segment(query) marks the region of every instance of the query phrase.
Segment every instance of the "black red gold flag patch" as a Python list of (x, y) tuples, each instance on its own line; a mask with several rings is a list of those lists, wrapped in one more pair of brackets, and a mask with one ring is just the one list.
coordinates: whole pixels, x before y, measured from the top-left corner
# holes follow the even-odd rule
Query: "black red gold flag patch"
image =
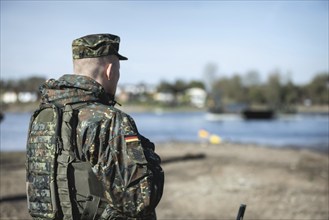
[(138, 137), (136, 136), (125, 136), (125, 139), (126, 143), (137, 141), (139, 141)]

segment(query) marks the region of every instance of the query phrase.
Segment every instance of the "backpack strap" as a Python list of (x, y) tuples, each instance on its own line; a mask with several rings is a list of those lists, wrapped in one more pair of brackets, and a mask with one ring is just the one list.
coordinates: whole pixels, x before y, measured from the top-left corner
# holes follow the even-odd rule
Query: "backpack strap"
[[(78, 121), (78, 112), (77, 110), (89, 104), (83, 101), (82, 103), (66, 104), (62, 110), (61, 138), (63, 146), (58, 156), (58, 167), (57, 180), (60, 204), (64, 215), (64, 220), (79, 219), (83, 220), (96, 219), (101, 215), (107, 203), (102, 197), (103, 191), (102, 183), (99, 182), (92, 170), (90, 162), (83, 162), (79, 160), (77, 153), (76, 134), (76, 129)], [(77, 189), (85, 188), (83, 191), (87, 193), (84, 208), (81, 214), (79, 211), (76, 195)], [(84, 178), (83, 180), (77, 181), (80, 177)], [(88, 183), (84, 182), (88, 179)], [(91, 186), (89, 185), (91, 180)]]
[[(62, 146), (60, 149), (59, 154), (57, 160), (58, 164), (57, 171), (57, 182), (59, 198), (61, 208), (65, 219), (70, 220), (68, 219), (73, 219), (73, 210), (72, 210), (69, 181), (68, 182), (69, 165), (75, 158), (70, 150), (72, 146), (71, 145), (71, 137), (69, 137), (71, 126), (70, 128), (70, 123), (72, 116), (72, 112), (68, 111), (67, 106), (65, 106), (64, 109), (61, 109), (62, 117), (61, 130), (61, 134)], [(62, 136), (63, 133), (66, 136)]]
[(72, 184), (70, 177), (73, 173), (72, 172), (71, 165), (76, 159), (76, 150), (75, 137), (77, 122), (77, 114), (78, 112), (74, 110), (88, 104), (86, 103), (78, 103), (71, 105), (65, 105), (62, 111), (61, 137), (63, 146), (58, 156), (57, 182), (59, 195), (60, 204), (64, 215), (64, 219), (70, 220), (78, 218), (77, 214), (79, 213), (78, 209), (74, 200), (74, 186), (70, 185)]

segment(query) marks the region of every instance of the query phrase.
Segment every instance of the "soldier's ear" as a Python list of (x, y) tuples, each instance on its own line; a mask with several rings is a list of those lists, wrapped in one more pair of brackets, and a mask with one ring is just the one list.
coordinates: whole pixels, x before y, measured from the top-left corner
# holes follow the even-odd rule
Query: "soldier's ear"
[(113, 65), (114, 64), (111, 63), (107, 64), (107, 65), (105, 73), (107, 80), (110, 80), (111, 78), (112, 67)]

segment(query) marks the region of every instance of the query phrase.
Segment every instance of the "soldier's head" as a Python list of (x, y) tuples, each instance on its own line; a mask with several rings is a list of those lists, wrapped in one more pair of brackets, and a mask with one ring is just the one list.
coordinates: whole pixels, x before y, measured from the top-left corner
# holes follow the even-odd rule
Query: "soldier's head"
[(72, 44), (73, 61), (74, 73), (76, 74), (88, 76), (94, 79), (102, 85), (107, 93), (114, 95), (116, 91), (117, 85), (120, 75), (120, 60), (127, 60), (127, 58), (119, 54), (119, 47), (120, 39), (118, 36), (110, 34), (95, 34), (93, 35), (88, 35), (74, 40)]

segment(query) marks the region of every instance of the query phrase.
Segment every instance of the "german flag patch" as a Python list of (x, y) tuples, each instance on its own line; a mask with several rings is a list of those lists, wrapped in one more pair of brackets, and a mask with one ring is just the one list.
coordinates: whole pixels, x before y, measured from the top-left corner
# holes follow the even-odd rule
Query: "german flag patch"
[(125, 142), (128, 143), (132, 142), (139, 141), (139, 138), (135, 135), (131, 136), (125, 136)]

